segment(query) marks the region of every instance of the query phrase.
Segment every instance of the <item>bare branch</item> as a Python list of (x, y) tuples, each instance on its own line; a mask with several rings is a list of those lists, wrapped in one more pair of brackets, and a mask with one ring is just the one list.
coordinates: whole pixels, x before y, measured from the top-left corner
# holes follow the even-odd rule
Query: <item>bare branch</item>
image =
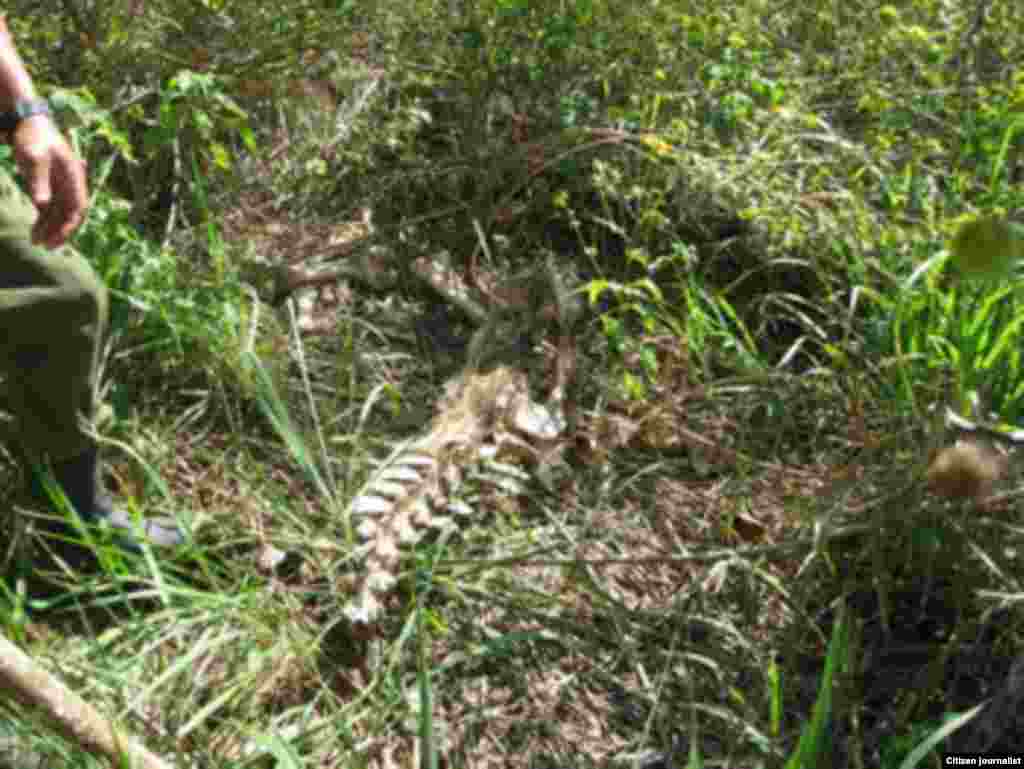
[(13, 643), (0, 635), (0, 695), (40, 709), (51, 718), (61, 734), (92, 754), (108, 758), (114, 766), (120, 766), (126, 756), (134, 769), (171, 769), (170, 765), (148, 751), (132, 737), (120, 731), (95, 709)]

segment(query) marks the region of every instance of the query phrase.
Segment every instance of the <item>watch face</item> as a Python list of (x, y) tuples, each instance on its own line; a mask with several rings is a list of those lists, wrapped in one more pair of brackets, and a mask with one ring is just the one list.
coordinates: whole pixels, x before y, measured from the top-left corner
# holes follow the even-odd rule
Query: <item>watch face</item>
[(37, 115), (50, 113), (49, 104), (44, 100), (18, 101), (15, 106), (15, 112), (20, 119), (23, 119)]

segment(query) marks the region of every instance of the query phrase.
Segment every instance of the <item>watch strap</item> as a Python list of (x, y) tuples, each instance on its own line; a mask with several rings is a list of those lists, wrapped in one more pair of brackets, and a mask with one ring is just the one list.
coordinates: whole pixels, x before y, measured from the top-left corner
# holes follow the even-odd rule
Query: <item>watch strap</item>
[(48, 115), (52, 113), (49, 104), (45, 99), (35, 99), (31, 100), (20, 100), (15, 103), (13, 109), (0, 113), (0, 132), (13, 132), (20, 122), (30, 117), (38, 115)]

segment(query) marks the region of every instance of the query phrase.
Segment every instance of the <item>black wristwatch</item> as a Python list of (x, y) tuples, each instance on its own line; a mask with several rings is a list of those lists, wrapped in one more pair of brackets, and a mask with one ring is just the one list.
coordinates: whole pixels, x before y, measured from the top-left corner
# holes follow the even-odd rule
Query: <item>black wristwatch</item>
[(36, 99), (34, 100), (22, 100), (15, 102), (13, 109), (8, 111), (0, 112), (0, 133), (12, 133), (22, 120), (38, 115), (48, 115), (52, 113), (49, 104), (45, 99)]

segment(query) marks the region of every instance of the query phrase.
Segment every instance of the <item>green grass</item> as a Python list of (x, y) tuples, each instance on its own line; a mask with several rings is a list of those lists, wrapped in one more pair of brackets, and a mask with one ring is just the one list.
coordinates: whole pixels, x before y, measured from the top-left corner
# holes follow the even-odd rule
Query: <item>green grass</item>
[[(141, 21), (114, 10), (94, 23), (24, 14), (13, 24), (41, 77), (57, 80), (48, 40), (91, 34), (79, 67), (62, 79), (64, 118), (91, 167), (93, 213), (75, 242), (111, 288), (111, 337), (103, 372), (111, 418), (100, 427), (120, 493), (143, 514), (177, 514), (194, 532), (187, 559), (130, 558), (106, 548), (94, 573), (42, 576), (29, 515), (11, 515), (0, 604), (3, 631), (158, 753), (195, 767), (636, 766), (658, 753), (689, 767), (872, 766), (937, 767), (940, 739), (955, 749), (983, 697), (951, 674), (984, 653), (994, 688), (1019, 646), (1019, 537), (1014, 471), (989, 509), (928, 495), (921, 480), (932, 450), (951, 440), (936, 419), (945, 406), (1003, 429), (1021, 423), (1020, 281), (966, 281), (948, 260), (948, 242), (964, 218), (1020, 211), (1021, 24), (1013, 2), (994, 0), (979, 23), (972, 8), (931, 3), (773, 5), (762, 1), (539, 4), (498, 0), (465, 10), (425, 1), (313, 8), (304, 25), (272, 3), (247, 3), (225, 27), (206, 3), (186, 30), (179, 0), (143, 4)], [(489, 282), (549, 258), (587, 307), (575, 331), (580, 353), (570, 462), (511, 492), (498, 468), (485, 464), (464, 487), (457, 529), (406, 550), (398, 588), (379, 634), (367, 640), (344, 617), (361, 559), (347, 505), (383, 455), (426, 425), (453, 363), (427, 343), (420, 320), (436, 299), (405, 282), (385, 291), (355, 280), (336, 288), (325, 333), (302, 332), (303, 306), (272, 303), (287, 264), (368, 265), (375, 254), (446, 255), (457, 270)], [(348, 95), (362, 80), (362, 44), (387, 85), (330, 121), (301, 104), (246, 98), (241, 79), (328, 76)], [(16, 707), (0, 700), (0, 734), (55, 764), (101, 766)], [(912, 663), (890, 653), (920, 626), (934, 635)], [(123, 107), (113, 83), (161, 84), (152, 96)], [(978, 642), (994, 610), (999, 625)], [(264, 71), (249, 71), (254, 46)]]

